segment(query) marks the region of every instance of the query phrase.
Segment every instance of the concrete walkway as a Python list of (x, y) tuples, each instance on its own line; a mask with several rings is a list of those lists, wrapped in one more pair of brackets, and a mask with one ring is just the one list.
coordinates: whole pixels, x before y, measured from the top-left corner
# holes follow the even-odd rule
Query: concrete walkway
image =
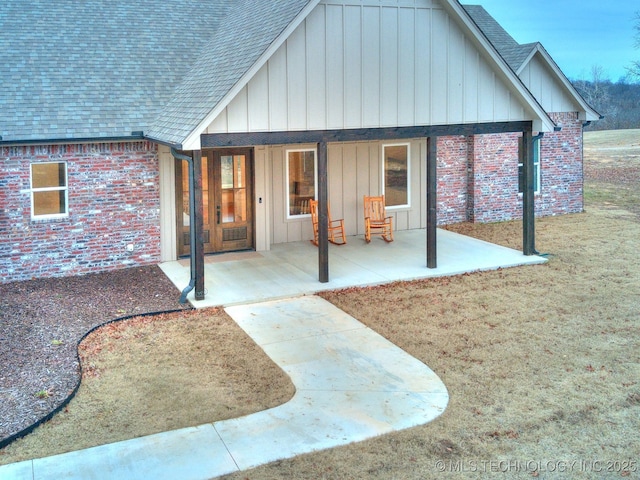
[(171, 479), (202, 480), (242, 470), (304, 453), (343, 445), (429, 422), (442, 413), (448, 403), (448, 393), (439, 378), (425, 365), (331, 304), (315, 296), (301, 297), (228, 307), (227, 311), (235, 320), (291, 378), (296, 388), (295, 396), (284, 405), (247, 416), (111, 444), (47, 458), (27, 461), (0, 467), (0, 479), (7, 480)]

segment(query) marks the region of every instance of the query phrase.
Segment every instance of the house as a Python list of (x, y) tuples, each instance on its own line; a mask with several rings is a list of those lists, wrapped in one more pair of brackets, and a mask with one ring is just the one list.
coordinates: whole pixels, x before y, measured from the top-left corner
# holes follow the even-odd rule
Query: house
[[(313, 233), (307, 207), (309, 198), (320, 200), (320, 281), (327, 280), (326, 208), (344, 219), (348, 235), (363, 234), (362, 196), (384, 193), (397, 230), (427, 228), (429, 265), (436, 264), (435, 226), (462, 221), (488, 222), (523, 218), (523, 253), (535, 254), (534, 217), (582, 211), (582, 126), (600, 116), (585, 103), (540, 44), (519, 45), (481, 8), (447, 0), (166, 0), (63, 2), (55, 0), (3, 0), (0, 11), (0, 275), (2, 282), (88, 273), (169, 261), (188, 254), (197, 273), (203, 254), (242, 249), (268, 250), (272, 244), (310, 239)], [(194, 279), (197, 297), (201, 280), (196, 272)]]

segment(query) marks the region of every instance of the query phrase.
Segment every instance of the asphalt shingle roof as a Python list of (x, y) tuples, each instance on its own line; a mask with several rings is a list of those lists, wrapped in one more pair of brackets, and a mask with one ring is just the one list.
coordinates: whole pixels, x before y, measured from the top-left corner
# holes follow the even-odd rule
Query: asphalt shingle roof
[(209, 39), (234, 2), (229, 0), (3, 0), (0, 4), (0, 134), (4, 141), (128, 136), (133, 131), (146, 130), (162, 105), (169, 101), (171, 95), (202, 47)]
[(3, 141), (125, 137), (136, 131), (153, 134), (154, 138), (178, 143), (198, 124), (308, 2), (308, 0), (82, 0), (3, 0), (0, 4), (0, 135)]
[[(82, 0), (1, 0), (0, 5), (0, 135), (3, 141), (29, 141), (92, 138), (128, 137), (136, 130), (152, 138), (174, 144), (181, 144), (247, 72), (286, 28), (312, 0)], [(536, 44), (519, 45), (481, 6), (464, 7), (514, 71), (518, 69)]]
[(539, 43), (520, 44), (504, 30), (492, 16), (480, 5), (463, 5), (463, 7), (483, 33), (514, 72), (517, 72)]

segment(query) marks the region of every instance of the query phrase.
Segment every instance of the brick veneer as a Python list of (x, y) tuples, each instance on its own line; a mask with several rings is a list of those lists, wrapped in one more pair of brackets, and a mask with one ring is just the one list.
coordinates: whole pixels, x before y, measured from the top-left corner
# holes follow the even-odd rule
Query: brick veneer
[[(156, 263), (160, 259), (159, 170), (156, 145), (146, 142), (125, 143), (0, 147), (2, 166), (0, 170), (0, 278), (2, 282), (25, 280), (33, 278), (74, 275)], [(30, 163), (66, 160), (68, 172), (69, 217), (60, 219), (31, 220), (30, 179)], [(133, 251), (128, 251), (128, 245), (133, 245)]]
[[(443, 137), (438, 140), (438, 219), (440, 224), (468, 221), (483, 223), (522, 219), (522, 198), (518, 191), (518, 142), (521, 134), (505, 134), (480, 135), (472, 137)], [(541, 142), (541, 192), (535, 196), (536, 217), (582, 212), (583, 202), (582, 121), (573, 113), (552, 113), (551, 118), (563, 129), (558, 132), (546, 132)]]

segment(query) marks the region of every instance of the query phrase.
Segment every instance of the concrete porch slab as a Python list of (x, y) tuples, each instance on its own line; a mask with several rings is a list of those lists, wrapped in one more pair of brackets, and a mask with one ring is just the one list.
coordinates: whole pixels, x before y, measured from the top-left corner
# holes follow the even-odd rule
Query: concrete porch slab
[[(270, 300), (354, 286), (367, 286), (399, 281), (444, 276), (523, 265), (543, 263), (547, 260), (539, 256), (526, 256), (518, 251), (441, 229), (437, 230), (438, 254), (438, 268), (429, 270), (426, 266), (426, 230), (419, 230), (394, 232), (395, 242), (387, 243), (376, 237), (368, 245), (362, 236), (348, 237), (346, 246), (329, 245), (329, 283), (318, 282), (318, 249), (308, 241), (272, 245), (271, 251), (249, 252), (243, 256), (236, 253), (205, 257), (216, 261), (205, 261), (205, 300), (194, 301), (194, 292), (189, 293), (188, 300), (197, 308), (216, 306), (226, 306)], [(189, 262), (181, 261), (161, 263), (161, 268), (180, 291), (189, 284), (190, 274)]]

